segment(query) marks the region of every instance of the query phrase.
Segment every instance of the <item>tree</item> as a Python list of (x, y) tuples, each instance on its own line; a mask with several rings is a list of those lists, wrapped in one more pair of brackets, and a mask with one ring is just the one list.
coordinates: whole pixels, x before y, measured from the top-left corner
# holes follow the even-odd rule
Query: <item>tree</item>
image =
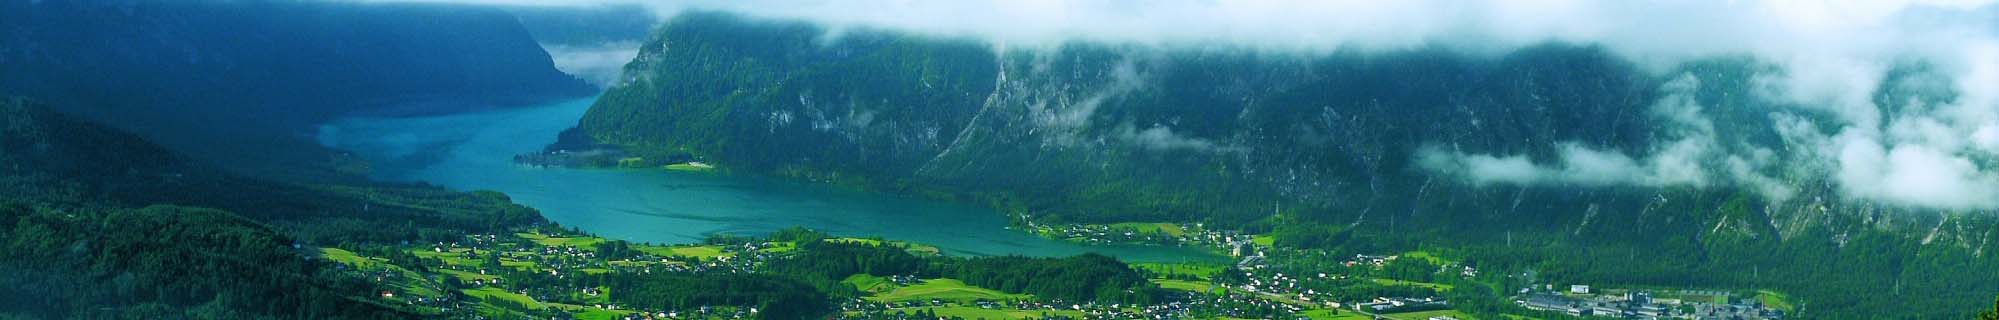
[(1977, 318), (1979, 320), (1999, 320), (1999, 298), (1995, 298), (1992, 309), (1984, 311), (1979, 314)]

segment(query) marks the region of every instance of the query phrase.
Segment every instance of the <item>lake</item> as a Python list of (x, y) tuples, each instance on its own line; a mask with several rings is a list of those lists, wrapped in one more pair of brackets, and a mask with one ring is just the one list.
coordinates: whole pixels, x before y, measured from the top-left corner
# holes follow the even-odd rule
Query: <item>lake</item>
[(513, 155), (537, 151), (554, 140), (558, 132), (575, 125), (595, 98), (537, 106), (443, 116), (411, 118), (349, 118), (322, 125), (317, 136), (325, 146), (350, 151), (374, 163), (374, 178), (395, 181), (420, 181), (458, 190), (493, 190), (507, 193), (515, 202), (538, 209), (549, 220), (608, 238), (664, 244), (695, 243), (712, 234), (758, 235), (797, 225), (841, 236), (875, 236), (934, 245), (953, 255), (1066, 256), (1093, 251), (1132, 262), (1221, 261), (1221, 257), (1190, 248), (1128, 245), (1085, 245), (1046, 239), (1006, 228), (1006, 218), (989, 208), (947, 202), (849, 190), (782, 179), (651, 169), (591, 169), (545, 168), (514, 164)]

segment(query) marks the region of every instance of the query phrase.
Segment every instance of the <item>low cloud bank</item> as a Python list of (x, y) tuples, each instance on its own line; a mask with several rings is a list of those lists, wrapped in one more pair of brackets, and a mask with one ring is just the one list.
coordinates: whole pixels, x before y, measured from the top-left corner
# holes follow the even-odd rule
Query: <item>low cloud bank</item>
[[(1548, 146), (1557, 159), (1540, 163), (1523, 155), (1483, 154), (1433, 146), (1417, 155), (1421, 168), (1483, 184), (1618, 186), (1733, 186), (1751, 189), (1776, 199), (1789, 199), (1799, 184), (1828, 180), (1848, 198), (1930, 208), (1959, 209), (1999, 209), (1999, 112), (1999, 7), (1987, 0), (1820, 1), (1788, 0), (1738, 1), (1592, 1), (1570, 0), (1472, 1), (1137, 1), (979, 0), (957, 1), (884, 0), (836, 1), (825, 0), (561, 1), (470, 0), (457, 2), (551, 5), (643, 4), (669, 17), (686, 10), (719, 10), (764, 18), (814, 21), (828, 27), (829, 40), (852, 28), (881, 28), (934, 36), (984, 39), (998, 48), (1052, 48), (1073, 40), (1171, 47), (1229, 47), (1313, 55), (1339, 49), (1386, 51), (1438, 45), (1476, 54), (1498, 54), (1546, 41), (1598, 44), (1659, 74), (1686, 60), (1723, 56), (1750, 56), (1773, 67), (1755, 77), (1755, 99), (1775, 105), (1761, 124), (1778, 129), (1782, 143), (1735, 140), (1717, 135), (1712, 114), (1683, 93), (1702, 84), (1672, 74), (1652, 115), (1672, 131), (1645, 154), (1625, 154), (1567, 142)], [(1169, 127), (1134, 126), (1122, 132), (1123, 139), (1155, 149), (1204, 149), (1203, 141), (1180, 139)], [(1890, 77), (1892, 72), (1909, 65), (1925, 66), (1919, 77)], [(1919, 93), (1890, 100), (1875, 99), (1885, 89)], [(1047, 120), (1059, 125), (1070, 118), (1052, 114)]]
[(622, 73), (623, 66), (637, 56), (641, 44), (634, 42), (618, 42), (592, 46), (545, 45), (544, 49), (550, 54), (553, 63), (556, 68), (600, 87), (609, 87), (618, 83)]

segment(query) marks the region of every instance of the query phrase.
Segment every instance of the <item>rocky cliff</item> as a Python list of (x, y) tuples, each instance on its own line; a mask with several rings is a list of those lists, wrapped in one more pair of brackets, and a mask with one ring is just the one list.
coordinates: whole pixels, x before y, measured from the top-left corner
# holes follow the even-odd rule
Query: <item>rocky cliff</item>
[[(899, 192), (939, 195), (986, 203), (1016, 214), (1054, 221), (1204, 221), (1278, 231), (1294, 244), (1362, 249), (1448, 244), (1519, 250), (1514, 241), (1536, 248), (1512, 254), (1578, 278), (1605, 281), (1725, 285), (1761, 284), (1805, 292), (1823, 306), (1895, 302), (1836, 293), (1853, 288), (1957, 288), (1940, 301), (1977, 302), (1994, 287), (1966, 287), (1999, 275), (1956, 268), (1999, 265), (1985, 250), (1999, 241), (1992, 214), (1976, 207), (1937, 207), (1868, 198), (1830, 170), (1826, 144), (1842, 126), (1837, 112), (1772, 97), (1763, 81), (1785, 72), (1753, 57), (1722, 56), (1647, 67), (1590, 44), (1547, 43), (1496, 54), (1471, 54), (1445, 48), (1297, 53), (1218, 47), (1167, 47), (1075, 42), (1053, 48), (1013, 49), (994, 43), (862, 29), (830, 33), (810, 23), (751, 19), (716, 13), (690, 13), (668, 22), (561, 146), (608, 144), (657, 159), (699, 159), (745, 172), (787, 175)], [(1917, 84), (1936, 75), (1916, 62), (1893, 70), (1874, 99), (1901, 109), (1900, 101), (1948, 101), (1956, 92)], [(1850, 281), (1823, 278), (1872, 269)]]

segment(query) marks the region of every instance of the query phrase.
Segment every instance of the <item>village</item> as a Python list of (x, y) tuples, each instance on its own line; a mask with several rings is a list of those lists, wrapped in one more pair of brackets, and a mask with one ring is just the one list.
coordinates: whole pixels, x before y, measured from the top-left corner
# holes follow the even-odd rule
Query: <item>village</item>
[(1621, 289), (1599, 290), (1587, 285), (1570, 285), (1564, 291), (1552, 285), (1545, 285), (1540, 288), (1525, 288), (1520, 291), (1515, 303), (1528, 309), (1555, 312), (1573, 316), (1634, 319), (1783, 319), (1786, 312), (1767, 305), (1760, 299), (1739, 298), (1730, 291), (1710, 290), (1657, 290)]
[[(1325, 252), (1274, 247), (1267, 238), (1224, 231), (1209, 231), (1197, 224), (1181, 225), (1148, 224), (1149, 232), (1094, 226), (1045, 228), (1101, 241), (1169, 238), (1180, 245), (1198, 246), (1227, 258), (1227, 262), (1131, 263), (1155, 284), (1174, 293), (1166, 302), (1150, 306), (1059, 301), (980, 288), (951, 279), (898, 275), (882, 276), (856, 275), (840, 282), (863, 292), (862, 296), (835, 301), (837, 319), (1179, 319), (1202, 318), (1273, 319), (1473, 319), (1445, 297), (1452, 287), (1480, 280), (1481, 270), (1423, 252), (1329, 256)], [(754, 319), (761, 310), (731, 306), (705, 306), (680, 310), (655, 310), (617, 304), (608, 297), (615, 288), (600, 286), (573, 286), (563, 279), (580, 275), (676, 273), (749, 273), (795, 249), (791, 243), (727, 239), (698, 244), (664, 246), (618, 242), (556, 230), (531, 230), (517, 233), (470, 235), (460, 241), (425, 243), (359, 252), (321, 247), (322, 256), (391, 289), (380, 293), (382, 299), (433, 310), (439, 314), (566, 319)], [(1518, 291), (1511, 301), (1524, 313), (1545, 312), (1551, 315), (1645, 319), (1782, 319), (1784, 311), (1761, 300), (1737, 298), (1723, 291), (1594, 289), (1580, 285), (1563, 288), (1543, 284)], [(896, 243), (915, 254), (935, 256), (942, 250), (918, 244)], [(837, 238), (824, 240), (883, 243), (876, 239)]]
[[(464, 241), (405, 245), (400, 251), (359, 253), (335, 248), (320, 248), (322, 256), (392, 289), (379, 293), (382, 299), (428, 308), (442, 315), (476, 315), (489, 318), (670, 319), (754, 319), (758, 309), (727, 306), (700, 307), (687, 310), (654, 310), (634, 308), (613, 303), (606, 297), (610, 287), (566, 287), (563, 281), (548, 281), (582, 274), (744, 272), (783, 251), (782, 247), (762, 247), (757, 244), (731, 245), (710, 244), (675, 246), (632, 245), (614, 248), (603, 238), (579, 236), (555, 236), (533, 231), (507, 235), (469, 235)], [(600, 252), (608, 250), (631, 250), (630, 258), (607, 259)]]

